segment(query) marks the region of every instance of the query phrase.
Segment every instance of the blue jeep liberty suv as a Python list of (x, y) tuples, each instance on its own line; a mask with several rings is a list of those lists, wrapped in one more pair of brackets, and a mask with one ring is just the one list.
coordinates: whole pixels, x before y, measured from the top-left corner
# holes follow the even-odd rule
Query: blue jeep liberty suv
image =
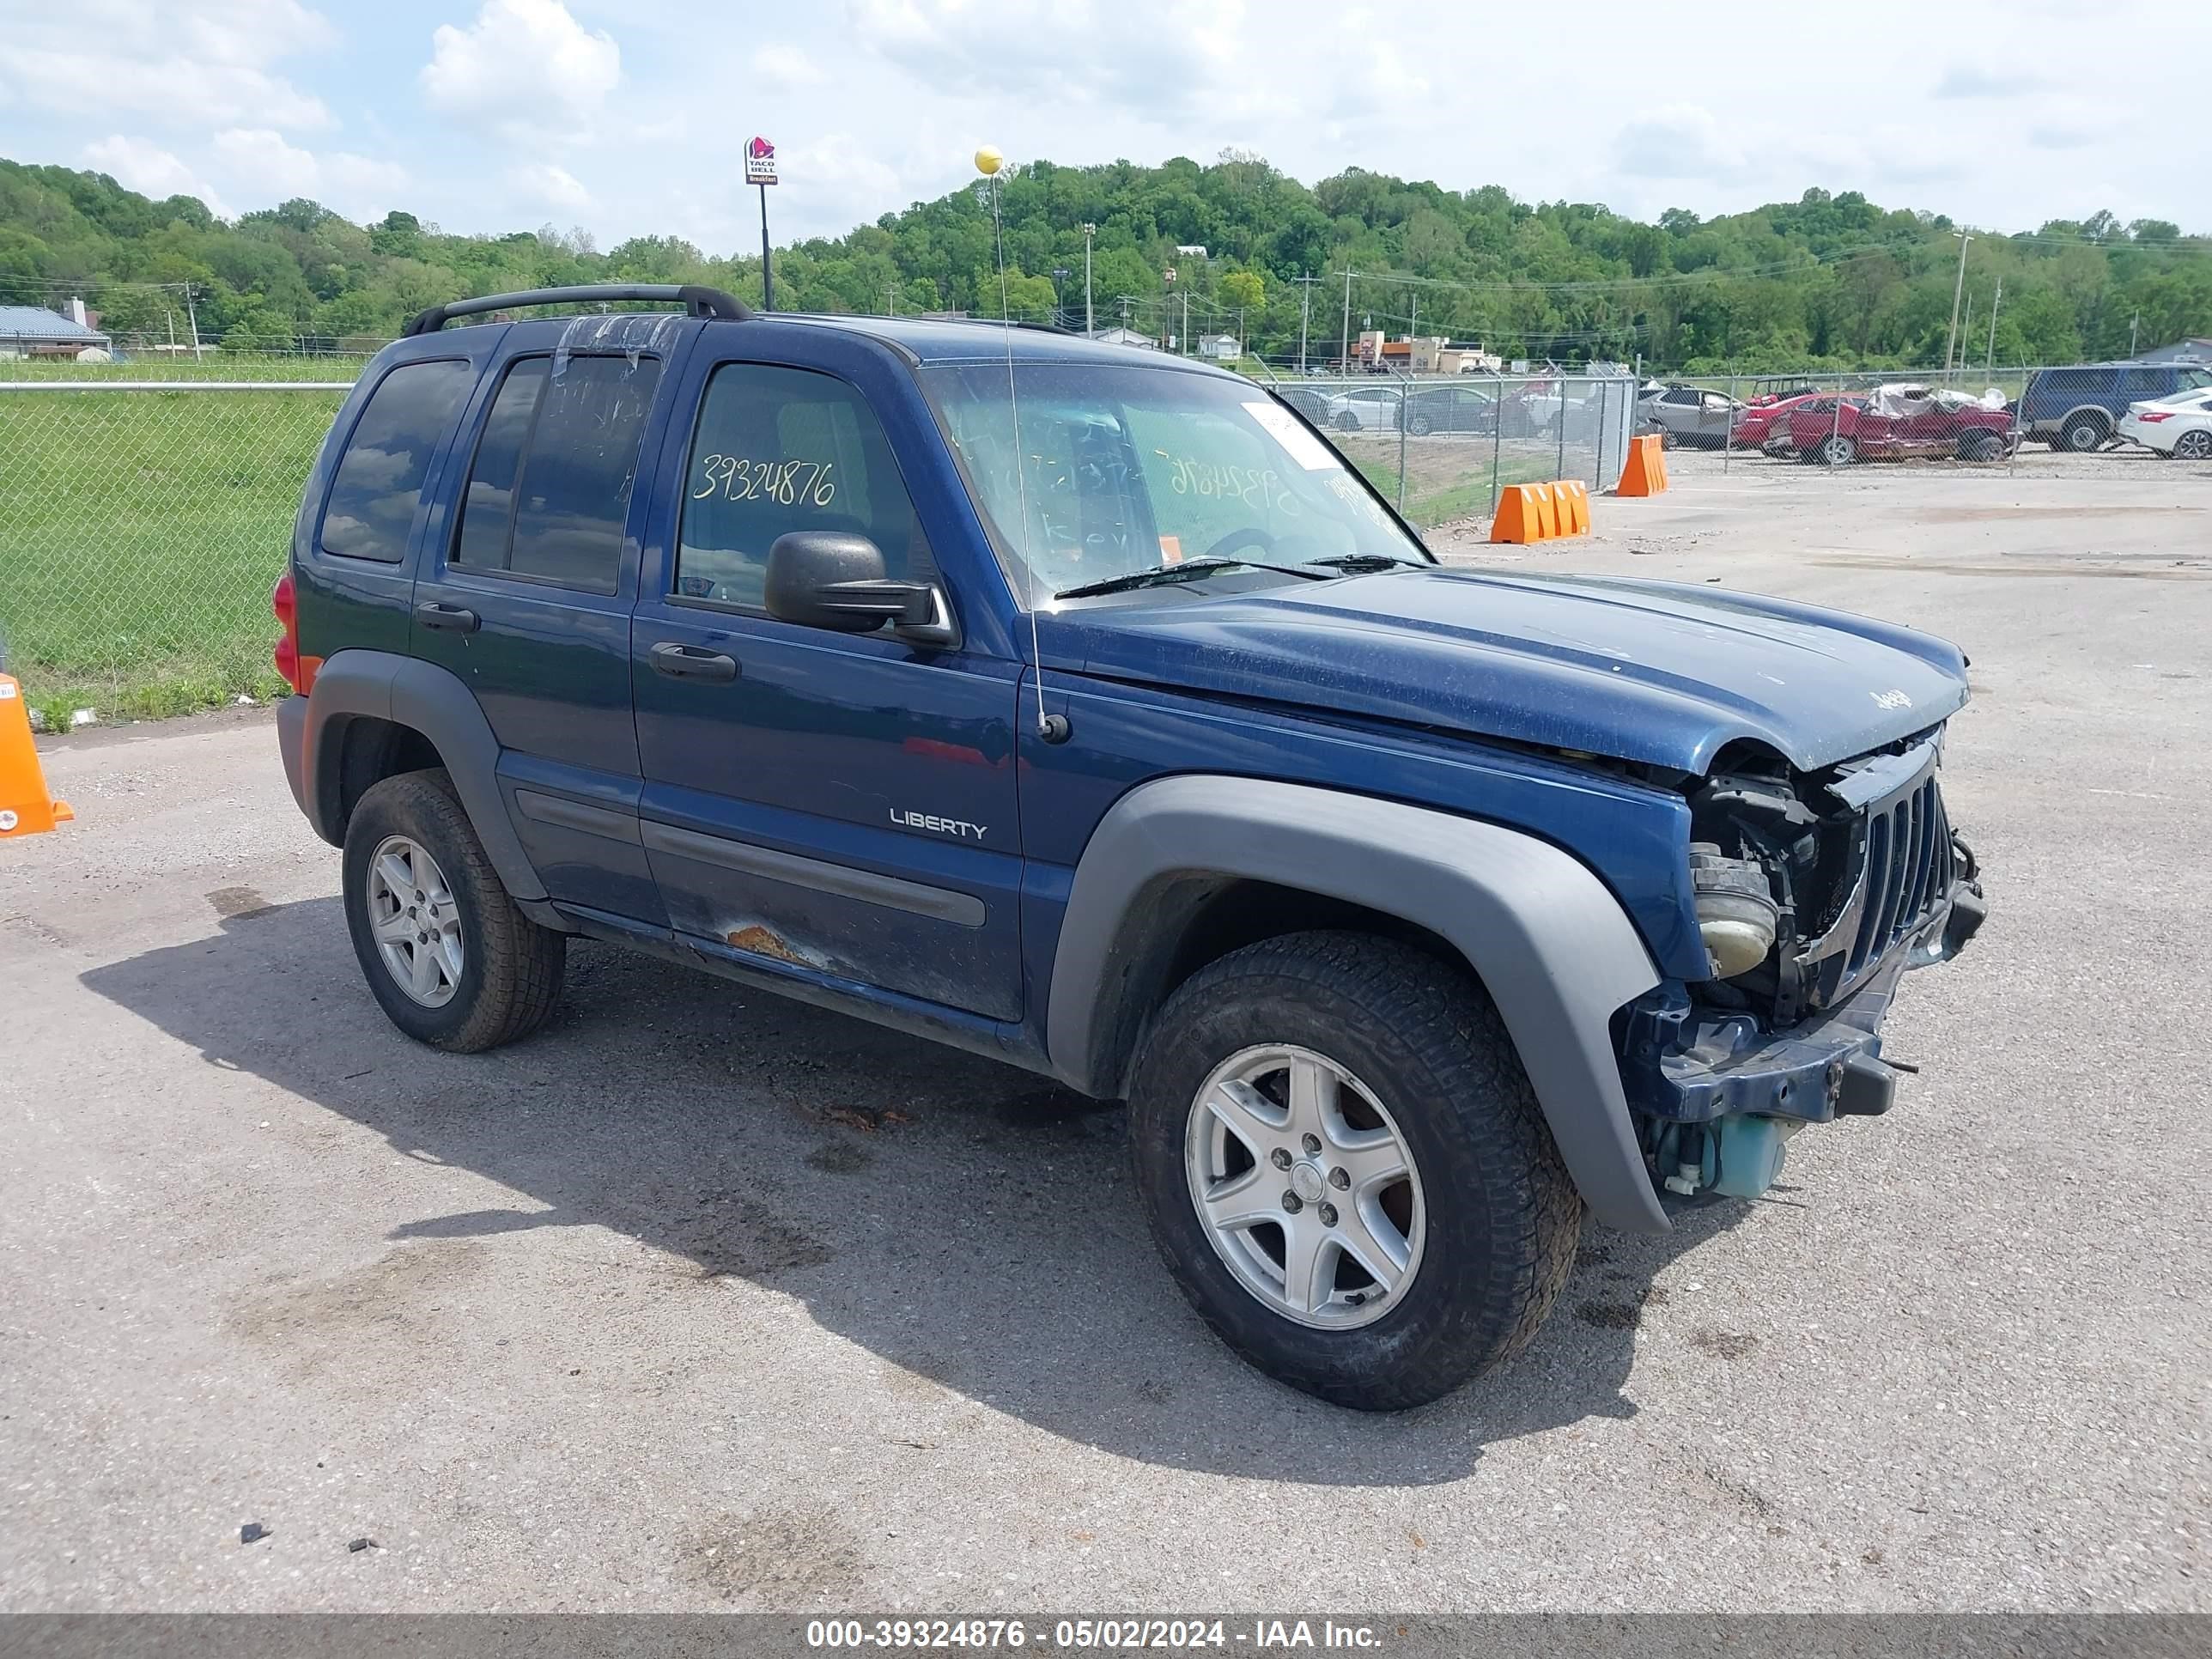
[[(1169, 1271), (1211, 1327), (1258, 1367), (1329, 1401), (1376, 1410), (1430, 1401), (1524, 1346), (1570, 1273), (1582, 1220), (1660, 1232), (1680, 1196), (1755, 1196), (1774, 1179), (1792, 1131), (1893, 1103), (1880, 1027), (1902, 974), (1955, 954), (1984, 914), (1973, 860), (1948, 823), (1936, 777), (1946, 722), (1968, 695), (1960, 650), (1923, 633), (1784, 601), (1651, 581), (1447, 569), (1298, 413), (1246, 379), (1175, 358), (1019, 325), (753, 313), (710, 289), (631, 285), (501, 295), (431, 308), (373, 362), (339, 413), (312, 475), (279, 587), (282, 760), (301, 811), (342, 856), (344, 911), (368, 987), (394, 1023), (426, 1044), (479, 1052), (533, 1031), (555, 1009), (569, 937), (609, 940), (1022, 1066), (1127, 1109), (1136, 1180)], [(594, 314), (514, 319), (544, 304)]]

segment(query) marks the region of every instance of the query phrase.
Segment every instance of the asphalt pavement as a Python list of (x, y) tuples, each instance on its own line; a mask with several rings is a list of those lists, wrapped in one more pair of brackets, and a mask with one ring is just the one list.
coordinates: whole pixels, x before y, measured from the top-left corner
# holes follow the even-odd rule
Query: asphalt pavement
[(1668, 496), (1594, 504), (1594, 538), (1490, 555), (1515, 568), (1625, 572), (1788, 594), (1936, 629), (1970, 651), (1976, 700), (1954, 724), (1946, 790), (1988, 874), (1991, 920), (1962, 961), (1906, 982), (1888, 1047), (1923, 1067), (1891, 1115), (1805, 1133), (1769, 1201), (1699, 1209), (1662, 1240), (1587, 1231), (1577, 1276), (1530, 1352), (1442, 1404), (1395, 1418), (1342, 1413), (1261, 1378), (1209, 1336), (1156, 1261), (1131, 1188), (1118, 1114), (1013, 1071), (590, 943), (574, 947), (563, 1011), (544, 1036), (490, 1056), (446, 1057), (401, 1039), (364, 991), (336, 900), (337, 863), (291, 805), (265, 710), (71, 737), (47, 745), (49, 779), (78, 817), (0, 861), (0, 1610), (544, 1609), (2124, 1609), (2212, 1610), (2212, 1325), (2205, 1283), (2212, 1165), (2207, 806), (2212, 793), (2212, 482), (2148, 467), (1968, 477), (1867, 467), (1845, 478), (1681, 456)]

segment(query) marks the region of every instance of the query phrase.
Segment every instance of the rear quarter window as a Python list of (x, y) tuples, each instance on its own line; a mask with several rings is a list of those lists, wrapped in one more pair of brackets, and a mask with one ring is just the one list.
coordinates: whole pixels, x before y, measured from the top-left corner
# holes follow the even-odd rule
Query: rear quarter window
[(476, 380), (475, 369), (465, 362), (444, 360), (402, 365), (384, 376), (356, 422), (333, 477), (318, 542), (323, 552), (338, 556), (392, 563), (404, 560), (430, 459), (453, 424)]

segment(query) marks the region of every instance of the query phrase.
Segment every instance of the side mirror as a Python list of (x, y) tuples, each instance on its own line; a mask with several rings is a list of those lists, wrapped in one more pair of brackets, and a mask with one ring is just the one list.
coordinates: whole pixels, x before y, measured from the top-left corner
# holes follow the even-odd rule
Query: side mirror
[(796, 624), (854, 634), (876, 631), (887, 622), (909, 637), (926, 643), (948, 645), (955, 639), (949, 613), (939, 589), (930, 584), (887, 580), (883, 553), (868, 537), (843, 532), (793, 532), (778, 538), (770, 549), (764, 580), (764, 606), (771, 617)]

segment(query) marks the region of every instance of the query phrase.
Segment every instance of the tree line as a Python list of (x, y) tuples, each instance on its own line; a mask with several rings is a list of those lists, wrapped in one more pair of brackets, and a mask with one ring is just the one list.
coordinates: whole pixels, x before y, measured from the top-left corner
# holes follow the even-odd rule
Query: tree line
[[(1460, 191), (1352, 167), (1308, 187), (1253, 155), (1230, 150), (1215, 161), (1067, 167), (1038, 161), (1001, 174), (1002, 283), (993, 214), (981, 186), (961, 189), (849, 231), (776, 250), (773, 273), (779, 307), (829, 313), (957, 311), (1083, 325), (1085, 225), (1090, 225), (1091, 316), (1157, 339), (1227, 332), (1271, 361), (1334, 359), (1346, 329), (1446, 335), (1511, 356), (1576, 365), (1600, 358), (1697, 373), (1940, 365), (1951, 337), (1961, 228), (1943, 215), (1877, 208), (1858, 192), (1808, 189), (1799, 200), (1709, 219), (1672, 209), (1647, 224), (1592, 204), (1522, 202), (1496, 185)], [(758, 255), (710, 253), (674, 236), (638, 236), (602, 251), (583, 230), (453, 234), (398, 210), (365, 227), (302, 198), (223, 222), (191, 196), (150, 201), (103, 174), (0, 161), (0, 303), (52, 303), (79, 294), (118, 340), (199, 337), (230, 347), (356, 349), (392, 337), (410, 313), (447, 299), (534, 287), (619, 280), (704, 283), (761, 302)], [(2021, 365), (2121, 356), (2212, 331), (2212, 236), (2100, 212), (2016, 234), (1970, 233), (1960, 360)]]

